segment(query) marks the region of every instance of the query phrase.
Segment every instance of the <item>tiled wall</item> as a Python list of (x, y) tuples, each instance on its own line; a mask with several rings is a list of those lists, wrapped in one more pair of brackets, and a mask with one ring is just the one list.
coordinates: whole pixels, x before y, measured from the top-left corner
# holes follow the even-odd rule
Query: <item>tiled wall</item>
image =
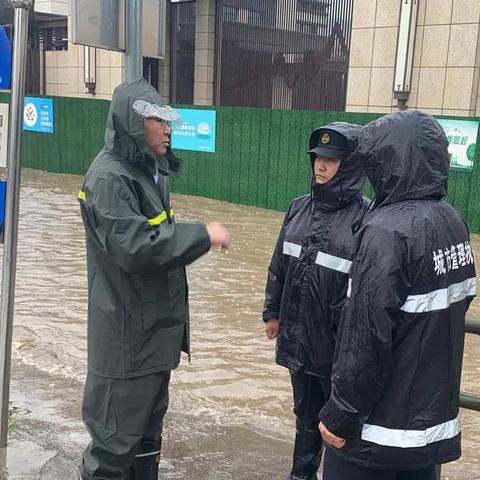
[(74, 45), (70, 42), (68, 51), (50, 51), (46, 52), (46, 95), (53, 95), (105, 99), (110, 99), (115, 86), (122, 82), (123, 70), (123, 54), (116, 52), (110, 52), (105, 50), (97, 49), (97, 73), (96, 78), (97, 82), (95, 95), (89, 94), (85, 86), (84, 79), (84, 55), (83, 46)]
[[(410, 108), (416, 108), (435, 114), (469, 116), (480, 114), (479, 85), (480, 61), (479, 54), (480, 2), (476, 0), (419, 0), (419, 10), (411, 93), (407, 103)], [(396, 101), (393, 97), (393, 80), (399, 16), (399, 3), (388, 0), (354, 0), (354, 10), (347, 104), (347, 111), (391, 112), (396, 110)]]
[(215, 4), (214, 0), (197, 0), (196, 13), (196, 20), (195, 43), (196, 46), (195, 57), (194, 105), (213, 105), (214, 73), (215, 51)]
[(89, 94), (85, 86), (84, 79), (84, 47), (79, 45), (75, 45), (71, 43), (71, 16), (68, 17), (68, 33), (69, 39), (68, 50), (64, 51), (47, 51), (45, 64), (46, 72), (46, 95), (53, 95), (105, 99), (110, 99), (115, 86), (122, 82), (123, 70), (123, 54), (118, 52), (112, 52), (101, 49), (96, 50), (97, 54), (96, 91), (95, 95)]
[[(96, 81), (97, 79), (95, 94), (93, 95), (88, 92), (84, 82), (84, 46), (71, 44), (71, 25), (70, 0), (54, 2), (37, 0), (40, 5), (34, 10), (48, 13), (59, 14), (59, 4), (64, 3), (63, 10), (68, 7), (68, 32), (69, 42), (67, 51), (47, 51), (45, 64), (46, 72), (46, 95), (52, 95), (104, 99), (111, 99), (114, 88), (123, 81), (124, 59), (123, 53), (100, 49), (96, 49)], [(169, 93), (169, 60), (170, 56), (169, 47), (169, 22), (167, 22), (166, 54), (164, 63), (160, 61), (159, 84), (160, 93), (167, 98)]]

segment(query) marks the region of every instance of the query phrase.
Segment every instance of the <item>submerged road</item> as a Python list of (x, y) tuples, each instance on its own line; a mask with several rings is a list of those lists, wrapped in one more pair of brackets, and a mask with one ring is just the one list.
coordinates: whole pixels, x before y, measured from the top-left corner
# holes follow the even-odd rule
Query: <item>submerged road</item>
[[(274, 344), (265, 338), (260, 317), (267, 268), (283, 215), (275, 212), (190, 196), (174, 195), (173, 201), (177, 219), (181, 221), (221, 221), (232, 231), (233, 246), (227, 251), (214, 250), (188, 268), (190, 289), (192, 322), (192, 364), (184, 359), (172, 377), (170, 410), (166, 417), (164, 448), (160, 479), (223, 480), (284, 479), (289, 470), (294, 431), (294, 422), (288, 371), (274, 364)], [(82, 180), (80, 176), (51, 174), (30, 170), (23, 170), (13, 354), (14, 358), (11, 398), (16, 426), (11, 430), (9, 447), (0, 458), (0, 480), (73, 479), (79, 456), (88, 439), (81, 422), (81, 397), (86, 368), (86, 315), (87, 301), (84, 235), (76, 195)], [(443, 477), (452, 480), (480, 480), (480, 413), (464, 411), (462, 415), (464, 455), (460, 461), (444, 466)], [(467, 336), (462, 390), (480, 394), (477, 380), (480, 373), (480, 338)], [(480, 318), (480, 303), (477, 299), (469, 312), (471, 317)], [(473, 239), (474, 249), (480, 254), (480, 236)]]

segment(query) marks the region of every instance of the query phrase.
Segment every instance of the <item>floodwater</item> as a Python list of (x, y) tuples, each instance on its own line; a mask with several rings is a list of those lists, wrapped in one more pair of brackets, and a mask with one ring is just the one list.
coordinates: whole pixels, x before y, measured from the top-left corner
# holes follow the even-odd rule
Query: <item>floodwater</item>
[[(173, 201), (178, 221), (221, 221), (231, 230), (233, 241), (229, 251), (214, 250), (188, 268), (192, 319), (192, 362), (183, 361), (172, 377), (170, 409), (165, 424), (165, 445), (160, 478), (170, 479), (221, 480), (283, 479), (288, 474), (294, 430), (288, 371), (274, 364), (274, 344), (265, 338), (260, 315), (262, 308), (266, 271), (282, 218), (281, 213), (188, 196), (173, 195)], [(13, 347), (14, 366), (11, 399), (18, 410), (16, 427), (11, 434), (29, 446), (28, 432), (42, 439), (42, 455), (49, 455), (49, 465), (38, 478), (53, 479), (59, 470), (59, 461), (72, 473), (87, 438), (80, 420), (80, 404), (86, 368), (86, 315), (87, 301), (84, 235), (76, 197), (82, 177), (24, 170), (22, 181), (15, 320)], [(443, 467), (443, 477), (452, 480), (480, 480), (480, 413), (462, 411), (464, 455), (461, 460)], [(467, 336), (462, 390), (480, 395), (480, 339)], [(32, 478), (19, 474), (20, 459), (12, 458), (8, 464), (9, 470), (18, 474), (7, 478)], [(480, 318), (480, 301), (476, 301), (470, 311), (471, 318)], [(480, 237), (475, 237), (472, 242), (480, 259)]]

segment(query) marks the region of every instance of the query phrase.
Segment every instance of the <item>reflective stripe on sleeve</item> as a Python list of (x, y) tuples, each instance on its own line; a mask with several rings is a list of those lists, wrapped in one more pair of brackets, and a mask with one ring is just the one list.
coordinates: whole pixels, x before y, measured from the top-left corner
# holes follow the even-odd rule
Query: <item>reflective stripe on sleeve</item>
[(301, 245), (296, 244), (284, 241), (283, 246), (283, 254), (293, 256), (298, 258), (300, 257), (301, 249)]
[(78, 193), (77, 198), (80, 200), (85, 202), (86, 200), (86, 196), (85, 192), (80, 190)]
[(439, 289), (428, 293), (408, 296), (406, 301), (401, 308), (401, 310), (407, 313), (423, 313), (447, 309), (450, 305), (463, 300), (470, 296), (474, 296), (476, 292), (476, 278), (468, 278), (465, 281), (453, 284), (443, 289)]
[(352, 262), (348, 260), (328, 254), (322, 252), (318, 252), (316, 259), (316, 264), (331, 269), (344, 273), (348, 274), (350, 270)]
[(458, 435), (461, 430), (461, 425), (459, 415), (454, 419), (423, 430), (409, 430), (391, 429), (374, 425), (364, 424), (361, 437), (363, 440), (383, 446), (403, 448), (419, 448), (440, 441), (452, 438)]
[[(151, 219), (148, 219), (148, 223), (152, 226), (157, 226), (167, 219), (167, 213), (168, 212), (164, 211), (155, 217)], [(170, 216), (171, 218), (174, 214), (174, 212), (172, 208), (170, 211)]]
[(348, 299), (349, 297), (350, 299), (352, 288), (352, 278), (350, 277), (348, 281), (348, 285), (347, 294), (346, 293)]

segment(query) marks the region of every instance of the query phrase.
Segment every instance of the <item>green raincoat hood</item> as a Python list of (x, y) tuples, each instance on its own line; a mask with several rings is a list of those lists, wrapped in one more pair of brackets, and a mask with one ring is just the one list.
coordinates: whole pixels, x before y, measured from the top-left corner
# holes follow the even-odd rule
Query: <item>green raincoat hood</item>
[[(156, 156), (148, 147), (145, 142), (144, 127), (144, 118), (133, 109), (133, 103), (139, 99), (157, 105), (164, 106), (168, 104), (153, 87), (145, 79), (138, 79), (133, 81), (122, 83), (114, 91), (108, 117), (105, 138), (105, 147), (106, 151), (117, 154), (131, 162), (153, 164)], [(169, 175), (179, 175), (182, 161), (174, 155), (169, 146), (164, 157), (168, 162)]]

